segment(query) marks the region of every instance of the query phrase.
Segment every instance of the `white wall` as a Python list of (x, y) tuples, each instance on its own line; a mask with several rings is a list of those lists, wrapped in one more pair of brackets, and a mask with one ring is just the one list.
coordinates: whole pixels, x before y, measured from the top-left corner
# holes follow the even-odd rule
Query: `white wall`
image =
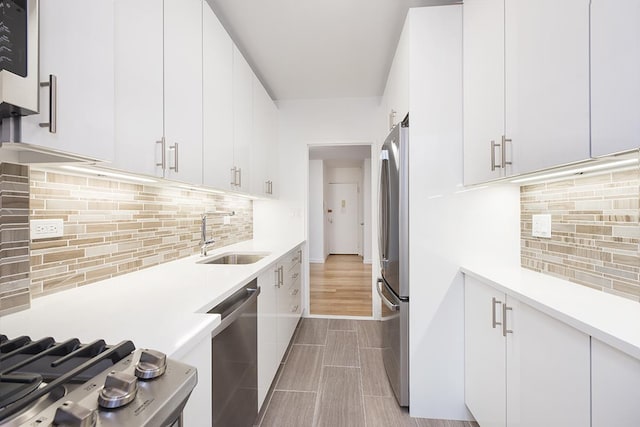
[[(258, 200), (254, 202), (254, 238), (260, 240), (269, 240), (273, 239), (286, 240), (309, 239), (309, 223), (307, 210), (308, 176), (308, 145), (365, 144), (380, 144), (380, 136), (376, 130), (376, 120), (379, 116), (379, 98), (356, 98), (309, 100), (294, 100), (278, 102), (279, 112), (279, 173), (277, 182), (280, 187), (279, 200)], [(304, 303), (308, 314), (308, 288), (304, 296)], [(377, 215), (372, 215), (373, 229), (377, 229)], [(378, 295), (374, 291), (374, 307), (380, 304)], [(372, 206), (377, 206), (377, 194), (373, 193)], [(305, 264), (305, 281), (309, 281), (308, 266)], [(372, 291), (375, 286), (372, 279)], [(378, 268), (374, 265), (374, 272)]]
[(519, 188), (507, 185), (472, 189), (462, 188), (462, 6), (444, 6), (410, 10), (410, 311), (410, 412), (413, 417), (448, 419), (472, 419), (464, 404), (464, 334), (463, 279), (458, 269), (467, 259), (482, 257), (498, 258), (507, 264), (519, 266)]
[(364, 201), (363, 216), (364, 227), (363, 246), (363, 257), (364, 263), (370, 264), (372, 261), (372, 230), (371, 225), (372, 211), (371, 196), (372, 198), (371, 183), (371, 159), (365, 159), (363, 167), (363, 197)]
[(323, 160), (310, 160), (309, 163), (309, 255), (309, 262), (319, 263), (323, 263), (325, 259), (324, 252), (324, 170)]

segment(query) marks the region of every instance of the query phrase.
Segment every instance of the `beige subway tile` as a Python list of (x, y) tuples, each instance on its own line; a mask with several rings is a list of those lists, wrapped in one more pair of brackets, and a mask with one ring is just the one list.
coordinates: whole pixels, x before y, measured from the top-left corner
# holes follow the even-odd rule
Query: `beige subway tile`
[(87, 280), (91, 280), (99, 278), (105, 278), (110, 276), (118, 271), (117, 266), (110, 266), (86, 271), (85, 275)]
[(107, 201), (89, 201), (88, 204), (88, 209), (91, 210), (114, 210), (118, 209), (118, 204), (117, 202)]
[(129, 230), (135, 230), (140, 229), (142, 228), (142, 224), (138, 222), (127, 222), (123, 223), (119, 223), (118, 226), (118, 231)]
[(636, 255), (627, 255), (617, 254), (613, 254), (612, 262), (618, 264), (627, 265), (632, 267), (636, 267), (640, 266), (640, 253)]
[(87, 224), (86, 227), (86, 232), (89, 233), (105, 233), (112, 232), (117, 230), (117, 224), (99, 223), (95, 224)]
[(78, 249), (76, 250), (72, 250), (55, 252), (51, 252), (43, 254), (43, 263), (47, 264), (48, 263), (53, 263), (72, 259), (76, 259), (81, 258), (85, 256), (85, 249)]
[(613, 209), (622, 209), (622, 210), (626, 209), (630, 210), (635, 209), (640, 209), (640, 201), (637, 197), (635, 198), (620, 199), (612, 200), (613, 204)]
[(640, 224), (630, 224), (632, 225), (618, 226), (614, 226), (613, 229), (612, 235), (618, 237), (640, 238)]
[(118, 188), (118, 183), (117, 181), (101, 179), (89, 178), (88, 181), (88, 186), (90, 187), (94, 187), (104, 189), (112, 189), (114, 190)]
[(36, 251), (48, 249), (55, 248), (68, 247), (68, 240), (63, 238), (53, 238), (49, 239), (36, 240), (32, 241), (31, 246), (31, 251)]
[(76, 210), (74, 211), (87, 210), (88, 202), (84, 200), (68, 200), (52, 199), (48, 199), (45, 204), (47, 210), (58, 210), (65, 211)]
[(577, 224), (576, 227), (576, 233), (587, 234), (599, 235), (606, 236), (612, 236), (612, 227), (608, 226), (588, 225)]

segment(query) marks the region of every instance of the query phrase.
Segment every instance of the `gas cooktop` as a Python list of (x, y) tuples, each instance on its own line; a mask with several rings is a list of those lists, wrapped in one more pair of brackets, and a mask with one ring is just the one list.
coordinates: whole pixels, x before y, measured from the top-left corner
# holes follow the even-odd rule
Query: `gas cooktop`
[(83, 345), (77, 338), (57, 343), (51, 336), (33, 341), (28, 335), (10, 339), (0, 334), (0, 426), (41, 426), (58, 425), (99, 426), (180, 426), (181, 412), (197, 381), (196, 369), (167, 358), (164, 354), (155, 350), (143, 349), (136, 350), (132, 341), (124, 341), (115, 345), (107, 345), (102, 339)]

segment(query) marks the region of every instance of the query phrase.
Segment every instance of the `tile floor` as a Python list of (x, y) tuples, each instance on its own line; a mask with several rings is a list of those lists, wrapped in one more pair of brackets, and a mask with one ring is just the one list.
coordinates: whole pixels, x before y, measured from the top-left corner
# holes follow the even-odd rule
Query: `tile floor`
[(289, 349), (281, 365), (271, 390), (258, 417), (256, 427), (304, 427), (308, 426), (349, 427), (477, 427), (476, 423), (460, 421), (438, 420), (411, 418), (406, 410), (398, 407), (385, 374), (382, 359), (379, 323), (374, 321), (304, 318), (299, 324)]

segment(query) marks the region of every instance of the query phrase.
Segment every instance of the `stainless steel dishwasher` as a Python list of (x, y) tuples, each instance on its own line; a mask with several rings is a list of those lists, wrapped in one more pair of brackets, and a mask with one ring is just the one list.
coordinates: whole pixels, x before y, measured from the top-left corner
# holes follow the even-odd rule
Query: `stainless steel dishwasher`
[(260, 292), (256, 278), (214, 308), (208, 313), (221, 314), (221, 323), (212, 334), (212, 426), (217, 427), (252, 427), (257, 415), (257, 298)]

